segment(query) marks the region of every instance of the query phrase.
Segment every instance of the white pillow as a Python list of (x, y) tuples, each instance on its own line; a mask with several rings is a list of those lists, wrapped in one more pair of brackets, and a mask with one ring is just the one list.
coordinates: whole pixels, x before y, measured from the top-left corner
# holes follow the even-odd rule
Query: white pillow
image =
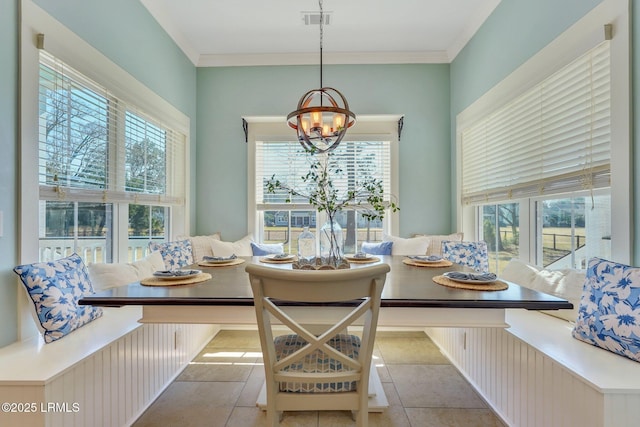
[(393, 242), (392, 249), (392, 255), (426, 255), (430, 240), (427, 236), (420, 236), (409, 238), (403, 238), (384, 234), (383, 237), (383, 241), (388, 241)]
[(143, 259), (132, 263), (95, 263), (88, 266), (89, 277), (96, 292), (123, 285), (135, 282), (147, 277), (151, 277), (155, 271), (164, 270), (165, 265), (160, 252), (157, 251), (152, 253)]
[(88, 267), (89, 277), (96, 292), (138, 281), (138, 277), (136, 269), (131, 264), (119, 263), (91, 263)]
[(164, 261), (161, 252), (157, 251), (151, 253), (145, 258), (130, 264), (136, 272), (137, 280), (139, 280), (153, 276), (153, 272), (164, 270), (166, 269)]
[(218, 240), (212, 240), (211, 242), (212, 256), (218, 256), (227, 257), (235, 254), (237, 256), (252, 256), (253, 252), (251, 247), (252, 235), (248, 235), (243, 238), (234, 242), (229, 242)]
[(431, 255), (442, 256), (442, 241), (448, 241), (463, 242), (463, 233), (459, 233), (453, 233), (449, 235), (417, 235), (415, 236), (424, 236), (429, 238), (429, 246), (427, 251), (427, 255)]
[(200, 262), (206, 256), (214, 256), (211, 247), (211, 242), (214, 240), (221, 240), (221, 236), (219, 232), (217, 232), (210, 235), (188, 236), (176, 236), (176, 240), (189, 240), (191, 243), (194, 262)]
[(574, 308), (570, 310), (565, 309), (559, 310), (541, 310), (545, 313), (568, 321), (575, 322), (577, 318), (581, 295), (586, 276), (586, 272), (582, 270), (570, 269), (553, 270), (543, 269), (529, 264), (517, 259), (511, 259), (499, 277), (501, 278), (538, 291), (556, 296), (567, 300), (573, 304)]

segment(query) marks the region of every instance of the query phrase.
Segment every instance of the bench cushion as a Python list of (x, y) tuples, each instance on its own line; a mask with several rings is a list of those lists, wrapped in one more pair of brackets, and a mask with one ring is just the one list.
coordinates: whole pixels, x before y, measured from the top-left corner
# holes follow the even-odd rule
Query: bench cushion
[(622, 264), (593, 257), (589, 262), (586, 278), (576, 323), (572, 333), (575, 338), (629, 358), (636, 361), (640, 361), (640, 268), (636, 268)]
[(59, 339), (102, 315), (102, 308), (78, 305), (78, 300), (85, 295), (94, 293), (85, 264), (76, 253), (68, 257), (55, 261), (21, 265), (14, 268), (14, 272), (18, 274), (33, 304), (35, 311), (36, 324), (43, 336), (45, 343), (49, 343)]
[(545, 269), (535, 266), (514, 258), (509, 261), (500, 275), (502, 279), (513, 282), (519, 285), (568, 300), (574, 305), (574, 309), (550, 310), (542, 311), (545, 313), (574, 323), (578, 314), (578, 308), (585, 278), (585, 271), (574, 269), (563, 269), (555, 270)]

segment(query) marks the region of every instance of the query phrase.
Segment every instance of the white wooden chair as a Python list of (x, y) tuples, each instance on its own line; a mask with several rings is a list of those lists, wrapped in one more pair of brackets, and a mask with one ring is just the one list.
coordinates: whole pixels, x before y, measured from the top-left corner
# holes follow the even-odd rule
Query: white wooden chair
[[(251, 264), (246, 267), (251, 281), (265, 368), (267, 403), (267, 425), (278, 426), (282, 411), (349, 410), (356, 412), (356, 425), (362, 427), (368, 424), (368, 389), (370, 369), (382, 289), (390, 267), (385, 264), (341, 270), (286, 270), (274, 267)], [(338, 321), (330, 320), (334, 308), (325, 307), (309, 308), (291, 305), (287, 306), (285, 302), (327, 304), (354, 301), (357, 305), (344, 308), (348, 314), (341, 310)], [(346, 328), (356, 322), (363, 325), (362, 337), (346, 334)], [(300, 314), (307, 315), (317, 313), (313, 327), (323, 324), (317, 331), (308, 325), (304, 326)], [(294, 333), (275, 337), (273, 327), (282, 328), (283, 324)]]

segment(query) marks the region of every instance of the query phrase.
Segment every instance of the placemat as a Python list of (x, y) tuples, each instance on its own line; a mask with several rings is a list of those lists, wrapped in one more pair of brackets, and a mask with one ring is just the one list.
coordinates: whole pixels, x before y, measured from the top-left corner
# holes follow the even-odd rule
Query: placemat
[(198, 266), (210, 268), (215, 267), (224, 267), (233, 266), (241, 264), (245, 262), (245, 260), (240, 258), (235, 258), (237, 259), (232, 260), (228, 263), (207, 263), (206, 261), (202, 261), (198, 263)]
[(286, 259), (276, 259), (265, 257), (260, 258), (259, 261), (265, 263), (272, 263), (276, 264), (285, 263), (292, 263), (295, 261), (297, 261), (297, 257), (295, 255), (294, 257)]
[(450, 279), (442, 275), (433, 277), (433, 281), (438, 284), (449, 287), (461, 289), (484, 291), (496, 291), (508, 289), (508, 284), (504, 282), (498, 280), (494, 282), (483, 284), (470, 284), (457, 282)]
[(380, 261), (380, 258), (373, 256), (372, 257), (359, 259), (355, 258), (345, 258), (349, 263), (354, 264), (361, 264), (374, 263)]
[(453, 264), (452, 262), (448, 260), (444, 260), (444, 259), (438, 262), (430, 263), (423, 263), (407, 258), (405, 258), (401, 261), (405, 264), (420, 267), (424, 267), (435, 268), (448, 267), (452, 265)]
[(168, 286), (185, 285), (203, 282), (208, 280), (212, 278), (211, 274), (207, 273), (201, 273), (193, 277), (181, 279), (176, 279), (170, 280), (153, 277), (145, 278), (140, 281), (141, 285), (150, 286)]

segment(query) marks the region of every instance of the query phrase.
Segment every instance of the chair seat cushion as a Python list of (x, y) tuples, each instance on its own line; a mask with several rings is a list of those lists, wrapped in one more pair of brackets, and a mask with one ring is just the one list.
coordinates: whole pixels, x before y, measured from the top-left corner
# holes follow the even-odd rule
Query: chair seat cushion
[[(317, 350), (304, 358), (304, 360), (286, 367), (283, 371), (302, 371), (306, 373), (325, 373), (338, 372), (344, 370), (342, 363), (329, 357), (323, 351)], [(299, 392), (303, 393), (324, 392), (339, 392), (356, 391), (356, 382), (312, 383), (281, 382), (279, 388), (280, 392)], [(360, 337), (353, 335), (339, 334), (328, 341), (329, 345), (344, 354), (357, 360), (361, 344)], [(277, 361), (293, 353), (308, 343), (295, 334), (290, 334), (276, 337), (274, 341)]]

